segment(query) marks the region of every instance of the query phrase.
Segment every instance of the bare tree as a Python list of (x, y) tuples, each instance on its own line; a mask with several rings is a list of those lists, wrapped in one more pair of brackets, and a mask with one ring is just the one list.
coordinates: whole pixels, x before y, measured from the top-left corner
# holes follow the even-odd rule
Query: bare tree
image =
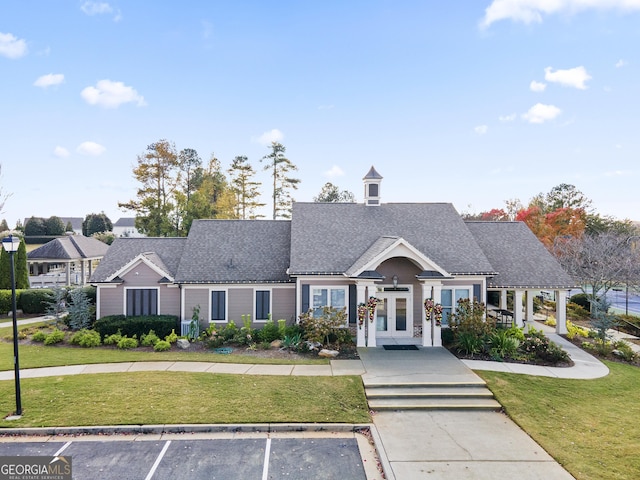
[[(0, 186), (0, 214), (5, 212), (4, 211), (4, 207), (6, 200), (13, 194), (9, 193), (4, 193), (4, 192), (1, 185)], [(2, 176), (2, 164), (0, 164), (0, 179)]]
[(593, 306), (598, 305), (601, 298), (614, 287), (629, 284), (637, 284), (639, 280), (640, 268), (640, 250), (636, 248), (632, 241), (635, 237), (631, 237), (611, 232), (607, 232), (597, 235), (584, 235), (580, 238), (574, 237), (555, 242), (554, 253), (564, 268), (579, 284)]

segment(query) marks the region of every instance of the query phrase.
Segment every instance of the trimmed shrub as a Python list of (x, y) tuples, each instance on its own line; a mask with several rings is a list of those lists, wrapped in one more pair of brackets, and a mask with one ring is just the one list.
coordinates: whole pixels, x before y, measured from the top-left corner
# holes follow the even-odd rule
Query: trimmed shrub
[(87, 348), (99, 346), (101, 342), (100, 334), (94, 330), (82, 329), (77, 332), (71, 337), (70, 342), (72, 344)]
[(122, 336), (119, 330), (114, 334), (112, 334), (105, 337), (103, 341), (104, 345), (117, 345), (118, 343), (122, 338)]
[(167, 351), (171, 349), (171, 344), (168, 342), (164, 340), (160, 340), (154, 344), (154, 351), (160, 352), (163, 351)]
[(64, 340), (66, 334), (62, 331), (55, 328), (52, 332), (47, 335), (45, 340), (44, 341), (44, 345), (51, 345), (55, 344), (60, 343)]
[(267, 342), (269, 343), (277, 339), (281, 339), (281, 332), (279, 326), (273, 322), (270, 318), (265, 324), (263, 328), (258, 331), (258, 339), (263, 342)]
[(140, 338), (140, 344), (147, 347), (150, 346), (155, 346), (155, 345), (160, 339), (153, 330), (150, 330), (148, 334), (143, 334)]
[(172, 329), (170, 333), (171, 334), (166, 335), (165, 337), (165, 341), (171, 344), (176, 343), (178, 339), (178, 335), (175, 333), (175, 329)]
[(19, 299), (18, 309), (20, 307), (25, 314), (45, 314), (49, 305), (49, 302), (53, 293), (52, 289), (29, 289), (21, 292)]
[(570, 297), (569, 302), (572, 303), (577, 304), (588, 312), (590, 311), (590, 303), (588, 299), (588, 297), (586, 293), (580, 293), (574, 295)]
[(130, 349), (137, 348), (139, 343), (138, 342), (137, 338), (133, 337), (132, 338), (128, 337), (124, 336), (126, 337), (123, 337), (118, 341), (117, 346), (120, 349)]
[(104, 338), (120, 331), (123, 336), (133, 337), (134, 335), (139, 338), (144, 334), (146, 334), (153, 330), (159, 338), (163, 338), (179, 327), (178, 317), (171, 315), (142, 316), (132, 317), (127, 317), (123, 315), (116, 315), (103, 317), (95, 322), (94, 329), (98, 331), (103, 339)]
[(39, 330), (32, 335), (32, 341), (39, 342), (44, 342), (46, 339), (47, 335), (44, 331), (40, 330)]

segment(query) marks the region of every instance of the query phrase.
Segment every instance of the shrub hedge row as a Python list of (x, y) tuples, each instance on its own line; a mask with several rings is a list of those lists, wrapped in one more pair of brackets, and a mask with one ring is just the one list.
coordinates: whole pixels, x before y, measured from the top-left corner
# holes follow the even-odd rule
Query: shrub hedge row
[(113, 315), (100, 318), (95, 323), (93, 328), (100, 333), (102, 339), (108, 336), (117, 333), (119, 329), (123, 336), (133, 337), (135, 334), (138, 339), (144, 334), (148, 334), (150, 330), (154, 330), (159, 338), (163, 338), (171, 333), (172, 330), (180, 331), (179, 317), (171, 315), (162, 315), (127, 317), (124, 315)]
[[(51, 299), (53, 294), (53, 290), (49, 288), (31, 289), (16, 290), (16, 299), (17, 309), (21, 310), (26, 314), (40, 314), (45, 315), (47, 311), (48, 303)], [(6, 314), (12, 310), (12, 293), (10, 289), (8, 290), (0, 290), (0, 315)], [(92, 286), (86, 286), (82, 288), (93, 306), (96, 302), (96, 288)]]

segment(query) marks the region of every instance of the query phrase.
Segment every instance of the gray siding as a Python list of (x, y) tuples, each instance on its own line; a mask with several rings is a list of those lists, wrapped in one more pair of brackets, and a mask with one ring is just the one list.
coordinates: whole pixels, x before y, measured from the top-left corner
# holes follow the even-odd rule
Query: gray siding
[(200, 320), (208, 324), (210, 321), (210, 301), (209, 288), (186, 288), (185, 289), (185, 307), (184, 312), (185, 318), (182, 320), (190, 320), (193, 313), (193, 308), (199, 305), (200, 309)]
[(163, 285), (160, 288), (160, 299), (159, 314), (166, 315), (173, 315), (180, 316), (180, 289), (174, 286), (170, 287)]
[(125, 287), (154, 287), (158, 285), (157, 283), (162, 277), (148, 266), (143, 263), (139, 263), (122, 277)]
[(124, 292), (122, 287), (119, 286), (115, 288), (99, 287), (100, 312), (99, 313), (100, 318), (105, 316), (121, 314), (123, 313), (123, 298)]
[(252, 286), (247, 288), (229, 288), (227, 297), (228, 305), (228, 321), (233, 320), (238, 326), (242, 326), (242, 315), (251, 314), (252, 323), (255, 317), (254, 298), (254, 290)]
[(287, 324), (292, 324), (295, 320), (295, 288), (272, 288), (272, 318), (276, 321), (280, 319), (284, 319), (287, 320)]

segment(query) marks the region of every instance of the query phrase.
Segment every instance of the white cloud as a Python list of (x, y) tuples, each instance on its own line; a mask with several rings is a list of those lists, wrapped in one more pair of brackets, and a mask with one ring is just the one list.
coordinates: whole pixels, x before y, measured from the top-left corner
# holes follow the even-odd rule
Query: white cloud
[(106, 151), (105, 147), (97, 143), (91, 141), (87, 141), (80, 144), (76, 149), (77, 152), (83, 155), (96, 156), (100, 155)]
[(55, 157), (61, 158), (65, 158), (69, 156), (69, 151), (65, 148), (61, 146), (56, 146), (54, 149), (53, 153)]
[(622, 59), (621, 59), (616, 62), (615, 67), (618, 68), (624, 67), (628, 65), (628, 63), (626, 60)]
[(333, 165), (330, 170), (324, 172), (325, 177), (333, 178), (337, 177), (342, 176), (344, 175), (344, 171), (338, 166), (337, 165)]
[(511, 114), (499, 116), (499, 121), (502, 122), (512, 122), (517, 118), (517, 114), (515, 113), (513, 113)]
[(624, 11), (640, 10), (640, 0), (493, 0), (486, 9), (484, 18), (480, 22), (480, 28), (486, 28), (495, 22), (509, 19), (513, 21), (527, 24), (534, 23), (541, 23), (544, 15), (562, 14), (574, 14), (580, 11), (590, 9), (596, 9), (600, 10), (613, 9)]
[(558, 83), (562, 85), (584, 90), (588, 88), (584, 83), (592, 78), (583, 66), (579, 66), (571, 69), (552, 71), (552, 67), (545, 68), (545, 80), (555, 83)]
[(25, 40), (19, 39), (13, 35), (9, 33), (0, 33), (0, 55), (12, 59), (16, 59), (26, 55), (27, 51), (27, 45)]
[(81, 10), (86, 14), (91, 16), (95, 15), (111, 13), (114, 9), (107, 3), (103, 2), (99, 2), (87, 1), (80, 6)]
[(254, 140), (263, 145), (267, 146), (274, 142), (281, 142), (284, 137), (283, 133), (277, 129), (272, 129), (271, 131), (265, 132), (259, 137)]
[(64, 82), (64, 74), (48, 74), (40, 77), (35, 81), (33, 85), (38, 87), (45, 88), (51, 86), (60, 84)]
[(113, 21), (118, 22), (122, 19), (122, 15), (120, 9), (114, 9), (109, 3), (103, 2), (86, 1), (82, 4), (80, 8), (85, 14), (90, 16), (114, 13)]
[(538, 82), (534, 80), (533, 82), (532, 80), (529, 87), (531, 91), (536, 92), (543, 92), (546, 88), (546, 84), (541, 82)]
[(527, 113), (523, 114), (522, 118), (526, 120), (530, 123), (542, 124), (546, 121), (554, 119), (561, 114), (561, 109), (553, 105), (547, 105), (539, 103), (530, 108)]
[(133, 88), (125, 85), (121, 82), (115, 82), (105, 79), (97, 82), (96, 87), (90, 86), (82, 90), (81, 95), (84, 100), (91, 105), (97, 105), (106, 108), (116, 108), (122, 104), (127, 103), (136, 103), (138, 107), (147, 105), (143, 97)]
[(474, 132), (480, 135), (483, 135), (487, 133), (489, 127), (486, 125), (481, 125), (474, 127)]

